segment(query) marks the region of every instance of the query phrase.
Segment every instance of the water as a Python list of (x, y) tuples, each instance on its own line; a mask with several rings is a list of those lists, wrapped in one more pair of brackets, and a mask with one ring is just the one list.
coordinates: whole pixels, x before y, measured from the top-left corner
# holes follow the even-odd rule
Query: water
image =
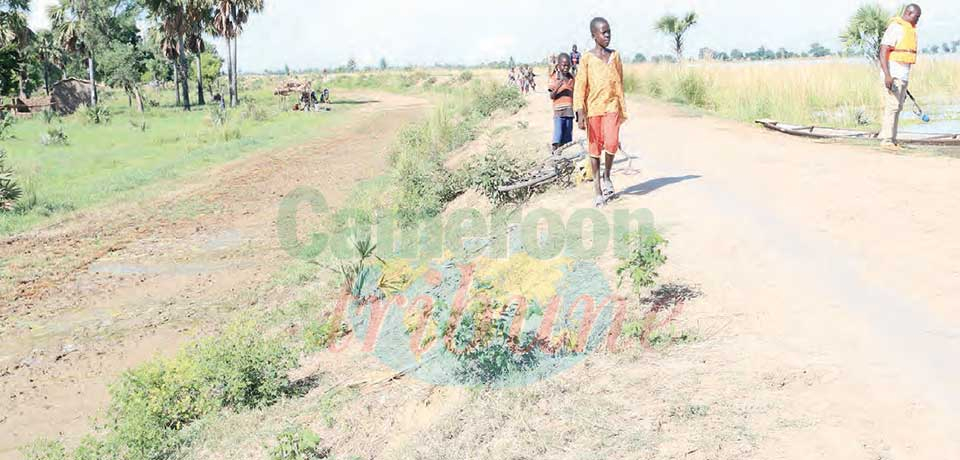
[(931, 122), (927, 123), (923, 123), (916, 114), (912, 112), (913, 107), (912, 102), (908, 100), (902, 118), (904, 123), (902, 129), (905, 132), (924, 133), (960, 133), (960, 105), (951, 105), (927, 107), (927, 113), (931, 118)]

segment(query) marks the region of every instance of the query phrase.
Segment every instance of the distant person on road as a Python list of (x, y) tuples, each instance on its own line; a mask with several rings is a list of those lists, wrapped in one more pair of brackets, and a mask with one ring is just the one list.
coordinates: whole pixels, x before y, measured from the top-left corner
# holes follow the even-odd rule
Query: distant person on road
[(572, 71), (575, 75), (580, 64), (581, 59), (581, 55), (576, 44), (572, 45), (572, 51), (570, 54), (572, 67)]
[(557, 59), (557, 70), (550, 77), (548, 92), (553, 103), (554, 115), (554, 131), (552, 145), (554, 150), (566, 144), (572, 142), (574, 113), (573, 109), (574, 77), (571, 72), (571, 60), (569, 55), (565, 53), (560, 53)]
[(912, 66), (917, 62), (918, 44), (918, 36), (916, 28), (922, 13), (921, 8), (915, 4), (910, 4), (904, 10), (901, 16), (892, 19), (882, 39), (879, 58), (885, 90), (884, 95), (885, 107), (881, 130), (879, 136), (885, 147), (896, 148), (899, 120), (907, 95), (908, 83)]
[[(609, 48), (611, 41), (611, 29), (607, 20), (597, 16), (590, 23), (590, 28), (596, 47), (588, 52), (583, 58), (580, 70), (576, 78), (574, 96), (574, 106), (580, 130), (587, 130), (589, 145), (589, 152), (596, 193), (596, 206), (601, 207), (615, 196), (614, 186), (610, 177), (614, 156), (619, 150), (620, 126), (626, 119), (622, 61), (618, 52)], [(600, 157), (605, 156), (602, 184), (600, 174)]]

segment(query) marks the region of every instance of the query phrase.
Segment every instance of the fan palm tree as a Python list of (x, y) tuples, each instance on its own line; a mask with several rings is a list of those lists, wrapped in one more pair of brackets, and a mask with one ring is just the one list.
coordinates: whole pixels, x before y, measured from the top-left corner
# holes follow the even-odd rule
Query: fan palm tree
[(695, 12), (691, 11), (681, 18), (674, 15), (666, 15), (659, 19), (655, 24), (654, 29), (659, 32), (671, 38), (673, 42), (673, 48), (679, 62), (683, 62), (683, 52), (686, 35), (690, 28), (697, 24), (699, 18)]
[(878, 3), (861, 6), (849, 21), (840, 38), (847, 48), (858, 49), (872, 60), (879, 62), (880, 48), (883, 36), (893, 13)]
[(182, 106), (185, 111), (191, 110), (189, 95), (189, 82), (185, 54), (186, 50), (185, 41), (185, 35), (191, 32), (193, 27), (190, 21), (190, 0), (145, 0), (145, 5), (154, 19), (158, 22), (163, 38), (163, 47), (168, 58), (173, 57), (175, 64), (175, 78), (179, 84)]
[(44, 84), (45, 93), (49, 96), (51, 83), (50, 78), (50, 70), (51, 66), (60, 66), (62, 62), (62, 56), (52, 31), (44, 30), (38, 32), (33, 43), (32, 50), (40, 62)]
[(235, 107), (239, 100), (238, 92), (237, 51), (237, 40), (242, 31), (243, 27), (249, 19), (250, 15), (262, 11), (264, 7), (264, 0), (213, 0), (214, 14), (212, 29), (215, 35), (225, 38), (228, 52), (227, 57), (230, 105)]
[(202, 35), (204, 30), (206, 30), (213, 20), (213, 14), (212, 5), (209, 0), (191, 0), (187, 6), (187, 18), (191, 31), (187, 34), (186, 43), (187, 49), (197, 57), (197, 69), (198, 105), (204, 105), (205, 103), (202, 73), (202, 54), (205, 50), (206, 46)]
[(98, 102), (98, 98), (96, 82), (96, 62), (93, 50), (93, 44), (97, 18), (96, 5), (92, 5), (88, 0), (59, 0), (59, 2), (50, 6), (48, 12), (56, 41), (67, 52), (80, 54), (86, 58), (88, 65), (88, 75), (90, 83), (90, 106), (95, 107)]
[(19, 97), (26, 98), (25, 87), (27, 76), (27, 51), (33, 39), (34, 34), (27, 24), (26, 14), (29, 10), (29, 2), (25, 0), (0, 0), (0, 46), (14, 45), (18, 51), (19, 58), (17, 64), (17, 71), (19, 82)]

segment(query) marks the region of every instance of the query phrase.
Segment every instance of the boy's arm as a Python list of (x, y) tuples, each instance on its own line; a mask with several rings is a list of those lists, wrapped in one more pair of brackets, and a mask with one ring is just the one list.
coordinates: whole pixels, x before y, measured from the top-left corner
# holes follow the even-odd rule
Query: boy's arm
[(578, 126), (581, 130), (586, 130), (586, 102), (589, 85), (588, 77), (589, 71), (588, 72), (586, 61), (581, 63), (582, 69), (576, 74), (574, 89), (574, 110), (577, 116)]
[(619, 53), (617, 55), (617, 62), (618, 76), (620, 80), (619, 84), (620, 91), (621, 115), (625, 115), (626, 111), (625, 100), (625, 96), (624, 77), (622, 60)]

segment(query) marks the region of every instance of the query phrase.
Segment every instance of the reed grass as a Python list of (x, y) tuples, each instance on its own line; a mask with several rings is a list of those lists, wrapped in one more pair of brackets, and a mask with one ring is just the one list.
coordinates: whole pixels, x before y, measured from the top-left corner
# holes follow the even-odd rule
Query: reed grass
[[(868, 61), (836, 60), (801, 60), (755, 63), (691, 63), (683, 66), (666, 64), (636, 64), (627, 66), (624, 84), (628, 92), (698, 107), (726, 118), (749, 122), (762, 118), (770, 118), (793, 123), (809, 123), (849, 127), (878, 127), (882, 108), (882, 89), (878, 67)], [(928, 104), (955, 104), (960, 101), (960, 60), (939, 59), (922, 61), (913, 69), (910, 90)]]

